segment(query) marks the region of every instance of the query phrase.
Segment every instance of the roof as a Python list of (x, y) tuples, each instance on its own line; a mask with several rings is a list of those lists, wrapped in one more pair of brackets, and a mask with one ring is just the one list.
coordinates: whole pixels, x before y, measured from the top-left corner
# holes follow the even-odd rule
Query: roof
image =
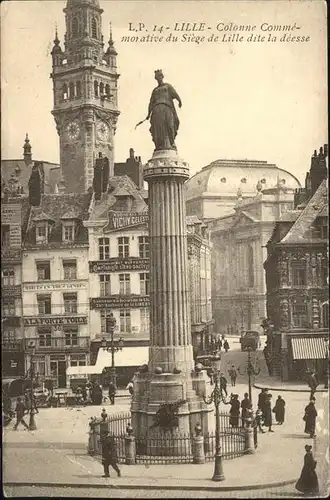
[(265, 189), (275, 186), (279, 182), (283, 188), (295, 189), (301, 187), (299, 180), (292, 174), (278, 167), (274, 164), (270, 164), (265, 161), (249, 160), (232, 160), (220, 159), (211, 163), (189, 179), (186, 184), (186, 199), (189, 200), (197, 197), (206, 196), (232, 196), (236, 198), (238, 188), (241, 189), (243, 197), (252, 196), (256, 195), (256, 187), (259, 181)]
[(133, 198), (134, 199), (126, 202), (132, 204), (128, 206), (127, 211), (134, 212), (142, 212), (147, 211), (147, 205), (138, 188), (129, 176), (124, 175), (122, 176), (113, 176), (109, 178), (108, 185), (108, 193), (104, 193), (99, 201), (95, 201), (91, 211), (90, 220), (107, 220), (109, 211), (110, 209), (116, 211), (117, 209), (123, 211), (123, 203), (116, 198), (118, 191), (122, 197), (124, 195), (120, 193), (126, 192), (124, 196)]
[[(91, 193), (81, 194), (59, 194), (45, 194), (41, 196), (40, 206), (31, 208), (30, 216), (25, 237), (24, 247), (35, 246), (35, 220), (53, 219), (54, 223), (48, 242), (48, 246), (56, 246), (65, 244), (69, 246), (81, 243), (88, 243), (88, 230), (83, 226), (82, 221), (87, 219), (89, 215), (88, 211), (92, 195)], [(68, 214), (75, 214), (75, 218), (78, 219), (77, 229), (74, 243), (70, 242), (62, 243), (62, 217)]]
[(284, 212), (279, 219), (279, 222), (292, 222), (296, 221), (296, 220), (301, 213), (301, 210), (289, 210), (291, 211)]
[(15, 174), (18, 181), (24, 189), (24, 194), (28, 195), (28, 183), (34, 163), (39, 163), (39, 168), (43, 176), (44, 174), (44, 193), (53, 193), (55, 189), (55, 184), (59, 182), (60, 178), (60, 165), (41, 160), (34, 160), (28, 164), (25, 163), (24, 159), (3, 159), (1, 162), (1, 179), (7, 184), (13, 173)]
[(280, 242), (285, 244), (294, 243), (300, 243), (308, 241), (310, 238), (309, 231), (316, 218), (320, 216), (328, 206), (328, 191), (327, 180), (323, 180), (322, 182), (304, 209), (303, 209), (293, 225), (288, 232)]

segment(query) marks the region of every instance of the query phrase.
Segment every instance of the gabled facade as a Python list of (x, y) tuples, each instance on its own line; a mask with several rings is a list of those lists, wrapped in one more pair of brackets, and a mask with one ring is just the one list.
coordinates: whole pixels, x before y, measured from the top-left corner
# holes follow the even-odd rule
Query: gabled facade
[(266, 271), (267, 289), (267, 316), (272, 327), (268, 329), (268, 335), (265, 353), (271, 373), (280, 376), (284, 379), (304, 379), (307, 369), (316, 369), (320, 378), (324, 378), (325, 372), (324, 367), (326, 352), (324, 341), (329, 336), (328, 273), (328, 185), (324, 168), (324, 152), (323, 147), (319, 155), (322, 175), (318, 172), (314, 153), (311, 169), (306, 177), (308, 181), (305, 191), (297, 192), (295, 210), (288, 213), (277, 222), (273, 233), (267, 245), (267, 259), (264, 265)]
[(28, 346), (31, 341), (35, 344), (36, 350), (35, 360), (36, 368), (40, 380), (52, 379), (54, 387), (67, 387), (66, 370), (68, 366), (89, 365), (88, 251), (88, 234), (82, 223), (88, 216), (88, 210), (92, 194), (56, 194), (41, 196), (40, 205), (31, 207), (23, 244), (22, 275), (22, 290), (24, 341), (26, 350), (25, 361), (27, 370), (30, 362)]

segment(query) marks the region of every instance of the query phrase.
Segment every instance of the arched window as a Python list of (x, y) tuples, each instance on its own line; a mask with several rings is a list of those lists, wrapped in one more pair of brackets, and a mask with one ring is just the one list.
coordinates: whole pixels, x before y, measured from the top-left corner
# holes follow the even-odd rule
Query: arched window
[(78, 81), (76, 83), (76, 94), (78, 98), (81, 97), (81, 83), (82, 82)]
[(69, 98), (72, 99), (75, 97), (74, 87), (74, 83), (72, 82), (70, 82), (69, 85)]
[(73, 17), (72, 22), (72, 37), (76, 37), (78, 34), (78, 21), (77, 17)]
[(110, 239), (108, 238), (99, 238), (99, 259), (102, 260), (108, 260), (110, 257)]
[(97, 81), (94, 81), (94, 96), (97, 97), (99, 96), (99, 85)]
[(108, 99), (109, 97), (110, 99), (110, 88), (109, 84), (106, 84), (105, 87), (105, 93)]
[(101, 82), (99, 86), (99, 91), (101, 97), (104, 93), (104, 84)]
[(254, 262), (253, 249), (252, 245), (249, 245), (248, 248), (247, 262), (248, 270), (248, 285), (250, 288), (254, 286)]
[(63, 98), (65, 101), (68, 97), (68, 88), (66, 82), (65, 84), (64, 82), (62, 91), (63, 93)]
[(93, 16), (91, 24), (92, 38), (97, 38), (97, 25), (96, 20)]

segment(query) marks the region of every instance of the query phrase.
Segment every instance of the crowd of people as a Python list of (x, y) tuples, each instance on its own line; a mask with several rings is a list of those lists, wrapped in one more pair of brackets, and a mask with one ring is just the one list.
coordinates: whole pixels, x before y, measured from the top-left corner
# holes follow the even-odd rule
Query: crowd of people
[(92, 382), (88, 380), (85, 384), (76, 388), (76, 397), (79, 403), (86, 405), (91, 404), (97, 405), (101, 405), (103, 401), (103, 391), (101, 386), (97, 381)]

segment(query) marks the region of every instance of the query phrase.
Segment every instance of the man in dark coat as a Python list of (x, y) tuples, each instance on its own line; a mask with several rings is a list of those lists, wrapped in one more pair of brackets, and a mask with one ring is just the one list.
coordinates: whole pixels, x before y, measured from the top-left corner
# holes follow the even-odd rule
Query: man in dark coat
[(115, 441), (113, 436), (110, 436), (108, 431), (106, 431), (102, 440), (102, 462), (104, 469), (104, 477), (110, 477), (109, 468), (110, 465), (117, 472), (117, 476), (120, 477), (121, 473), (119, 468), (117, 464), (118, 460), (116, 446)]
[(268, 393), (268, 389), (267, 388), (263, 388), (259, 394), (258, 399), (258, 407), (261, 411), (262, 413), (262, 419), (264, 419), (264, 414), (265, 404), (267, 400)]
[(311, 398), (315, 396), (314, 395), (316, 391), (319, 384), (315, 371), (313, 371), (309, 374), (308, 379), (308, 384), (310, 388), (311, 391), (310, 396)]
[(234, 365), (232, 365), (230, 369), (229, 368), (228, 373), (230, 377), (231, 381), (231, 385), (234, 386), (236, 385), (237, 373), (237, 372)]
[(315, 398), (312, 398), (308, 405), (305, 408), (305, 414), (303, 418), (305, 422), (305, 428), (304, 432), (311, 435), (310, 436), (311, 438), (315, 437), (315, 427), (316, 423), (317, 411), (315, 407)]
[(285, 411), (285, 404), (286, 404), (283, 398), (279, 395), (274, 406), (273, 411), (275, 414), (275, 418), (278, 424), (281, 425), (284, 423)]
[(230, 402), (231, 407), (229, 413), (230, 415), (229, 424), (233, 427), (237, 428), (239, 425), (239, 421), (240, 403), (238, 399), (238, 394), (232, 394)]
[(225, 340), (224, 343), (224, 347), (226, 354), (228, 352), (229, 348), (229, 344), (227, 340)]
[(264, 406), (264, 426), (268, 427), (268, 431), (270, 432), (274, 432), (272, 429), (272, 415), (271, 400), (272, 396), (273, 395), (269, 394), (267, 395), (267, 399)]
[(113, 382), (110, 382), (109, 385), (108, 393), (111, 404), (114, 405), (115, 403), (116, 386), (115, 386)]
[(93, 404), (97, 405), (101, 405), (103, 400), (103, 395), (101, 386), (96, 381), (93, 383), (92, 392), (92, 398)]
[(220, 373), (220, 381), (219, 379), (220, 385), (220, 390), (224, 392), (227, 397), (227, 382), (226, 378), (225, 378), (223, 373)]
[(305, 455), (303, 468), (300, 477), (297, 482), (295, 486), (296, 489), (301, 492), (308, 495), (319, 495), (319, 487), (317, 475), (315, 470), (317, 463), (314, 459), (312, 452), (312, 446), (308, 445), (305, 445), (306, 454)]
[(244, 398), (241, 402), (241, 411), (242, 425), (244, 428), (245, 424), (245, 421), (249, 413), (248, 410), (251, 406), (251, 401), (250, 401), (248, 393), (246, 393), (244, 394)]
[(16, 423), (14, 426), (14, 430), (17, 430), (19, 423), (22, 423), (27, 430), (28, 428), (28, 426), (24, 420), (25, 409), (25, 405), (22, 401), (20, 397), (19, 399), (18, 397), (15, 412), (16, 410)]

